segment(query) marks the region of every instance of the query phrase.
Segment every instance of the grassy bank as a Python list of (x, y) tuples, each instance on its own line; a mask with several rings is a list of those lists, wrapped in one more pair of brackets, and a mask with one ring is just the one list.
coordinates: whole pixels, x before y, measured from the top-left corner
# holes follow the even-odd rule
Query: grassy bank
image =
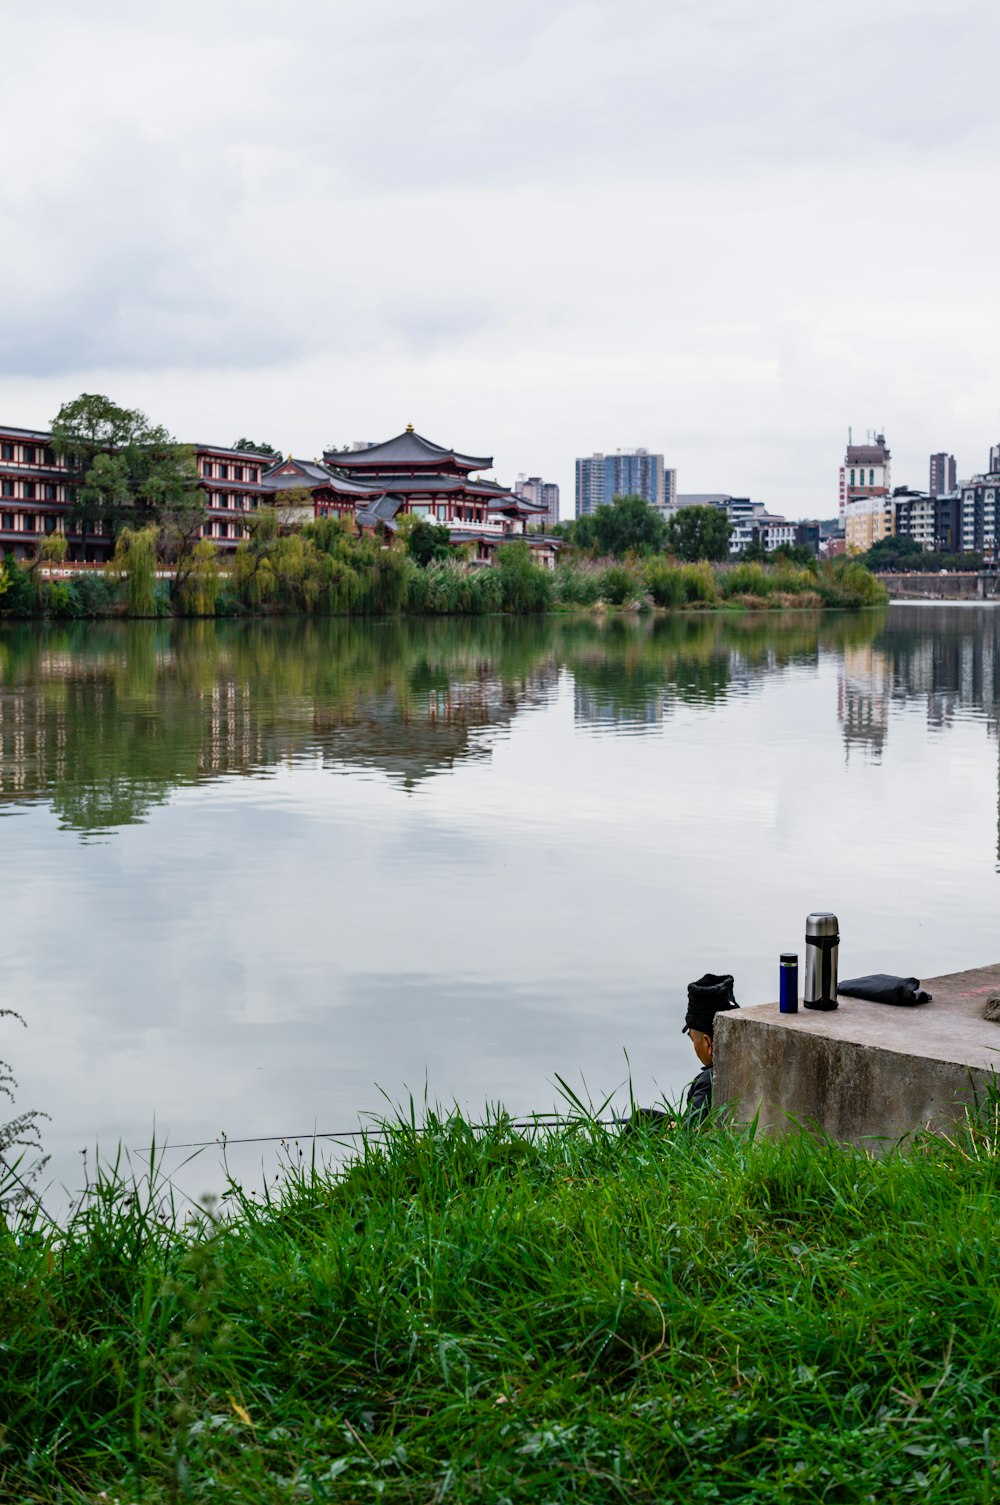
[(61, 577), (8, 560), (0, 565), (0, 613), (16, 617), (223, 616), (255, 614), (389, 615), (401, 613), (435, 615), (530, 614), (601, 606), (634, 610), (729, 608), (855, 609), (884, 603), (889, 598), (883, 585), (857, 561), (839, 559), (811, 564), (682, 564), (664, 555), (600, 561), (577, 555), (563, 560), (551, 571), (533, 562), (527, 544), (515, 541), (499, 549), (496, 565), (483, 568), (457, 556), (419, 564), (399, 541), (385, 549), (377, 539), (352, 537), (339, 524), (326, 520), (287, 537), (263, 528), (224, 563), (206, 540), (198, 544), (193, 555), (177, 564), (175, 577), (158, 578), (154, 536), (127, 534), (112, 567)]
[(298, 1162), (262, 1202), (233, 1187), (212, 1216), (184, 1229), (148, 1195), (106, 1180), (58, 1234), (38, 1222), (4, 1244), (0, 1290), (1, 1497), (9, 1501), (98, 1500), (312, 1501), (773, 1501), (989, 1501), (996, 1498), (998, 1323), (996, 1231), (1000, 1121), (995, 1100), (980, 1125), (879, 1160), (801, 1139), (765, 1144), (726, 1127), (627, 1140), (583, 1120), (531, 1140), (500, 1119), (479, 1132), (454, 1117), (372, 1138), (340, 1176)]

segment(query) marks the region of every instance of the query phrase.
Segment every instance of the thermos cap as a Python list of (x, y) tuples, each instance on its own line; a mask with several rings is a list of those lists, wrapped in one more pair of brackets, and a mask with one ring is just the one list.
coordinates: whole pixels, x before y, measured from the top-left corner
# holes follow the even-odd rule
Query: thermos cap
[(780, 965), (797, 965), (798, 955), (796, 952), (784, 952), (780, 954)]
[(836, 915), (829, 912), (813, 912), (806, 917), (806, 937), (820, 937), (837, 936), (839, 929), (839, 923)]

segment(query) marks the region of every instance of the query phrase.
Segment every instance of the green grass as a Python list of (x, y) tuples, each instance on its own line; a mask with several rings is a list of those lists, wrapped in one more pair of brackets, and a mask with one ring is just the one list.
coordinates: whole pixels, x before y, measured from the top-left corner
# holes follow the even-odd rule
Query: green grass
[(425, 1128), (391, 1123), (338, 1172), (297, 1158), (262, 1200), (233, 1186), (213, 1213), (185, 1227), (149, 1188), (106, 1176), (61, 1232), (36, 1224), (5, 1240), (0, 1285), (0, 1497), (5, 1501), (172, 1501), (730, 1501), (734, 1502), (987, 1501), (997, 1499), (999, 1303), (997, 1280), (999, 1105), (992, 1101), (982, 1123), (878, 1158), (799, 1137), (765, 1143), (726, 1125), (625, 1138), (586, 1119), (531, 1135), (498, 1116), (484, 1129), (431, 1113)]

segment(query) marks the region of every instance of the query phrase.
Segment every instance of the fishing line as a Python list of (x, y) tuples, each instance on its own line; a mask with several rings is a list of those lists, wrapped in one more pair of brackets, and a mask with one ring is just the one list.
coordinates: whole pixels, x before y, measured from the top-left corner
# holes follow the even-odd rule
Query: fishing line
[[(234, 1138), (222, 1135), (210, 1141), (191, 1142), (172, 1145), (164, 1144), (157, 1147), (163, 1150), (179, 1150), (265, 1143), (291, 1143), (303, 1141), (351, 1139), (356, 1137), (381, 1138), (399, 1129), (415, 1129), (422, 1133), (428, 1132), (427, 1127), (407, 1124), (392, 1124), (385, 1126), (341, 1131), (315, 1132)], [(579, 1122), (599, 1126), (612, 1126), (622, 1121), (618, 1118), (604, 1119), (584, 1119), (552, 1113), (540, 1113), (528, 1118), (507, 1120), (508, 1126), (513, 1128), (552, 1127)], [(475, 1131), (483, 1131), (497, 1127), (496, 1123), (474, 1123), (467, 1126)], [(153, 1147), (133, 1151), (138, 1154), (149, 1153)]]

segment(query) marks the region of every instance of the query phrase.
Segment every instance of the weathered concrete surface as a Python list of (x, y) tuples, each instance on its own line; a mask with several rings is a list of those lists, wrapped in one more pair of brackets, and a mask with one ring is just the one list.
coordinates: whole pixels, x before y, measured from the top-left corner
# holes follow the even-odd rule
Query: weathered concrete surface
[(900, 599), (971, 600), (993, 600), (1000, 595), (1000, 575), (993, 571), (977, 572), (950, 572), (945, 575), (923, 572), (883, 573), (878, 577), (886, 587), (891, 597)]
[(960, 1118), (1000, 1068), (1000, 1024), (983, 1018), (987, 999), (1000, 991), (1000, 963), (922, 981), (934, 1001), (914, 1007), (890, 1006), (842, 997), (837, 1011), (826, 1013), (805, 1010), (782, 1016), (776, 1003), (720, 1014), (716, 1020), (714, 1101), (729, 1104), (741, 1122), (759, 1115), (760, 1126), (768, 1132), (783, 1132), (798, 1125), (814, 1124), (836, 1140), (871, 1144), (872, 1139), (894, 1142), (920, 1126), (944, 1127)]

